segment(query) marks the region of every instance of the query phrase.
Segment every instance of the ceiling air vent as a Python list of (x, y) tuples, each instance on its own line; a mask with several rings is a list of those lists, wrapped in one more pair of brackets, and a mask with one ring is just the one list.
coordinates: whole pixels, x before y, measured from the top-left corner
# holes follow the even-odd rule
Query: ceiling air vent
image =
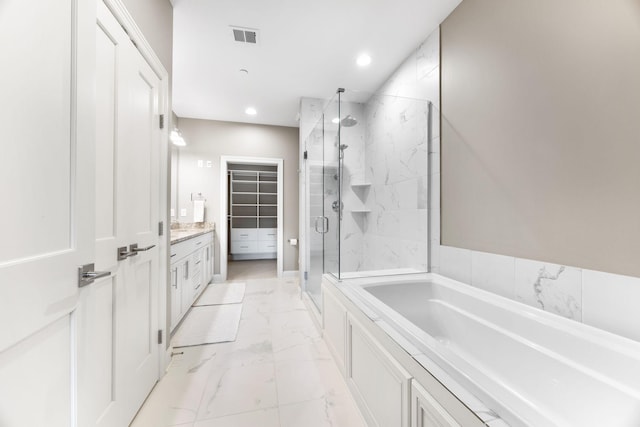
[(252, 44), (257, 44), (257, 38), (258, 30), (246, 28), (238, 27), (232, 27), (233, 37), (236, 42)]

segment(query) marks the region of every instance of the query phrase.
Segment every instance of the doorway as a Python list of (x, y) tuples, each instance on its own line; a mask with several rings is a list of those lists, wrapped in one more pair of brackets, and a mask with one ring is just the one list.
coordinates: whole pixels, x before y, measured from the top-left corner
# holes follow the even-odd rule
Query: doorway
[(220, 241), (220, 273), (222, 281), (269, 277), (282, 277), (283, 273), (283, 159), (228, 156), (222, 156), (220, 172), (221, 216), (219, 237)]

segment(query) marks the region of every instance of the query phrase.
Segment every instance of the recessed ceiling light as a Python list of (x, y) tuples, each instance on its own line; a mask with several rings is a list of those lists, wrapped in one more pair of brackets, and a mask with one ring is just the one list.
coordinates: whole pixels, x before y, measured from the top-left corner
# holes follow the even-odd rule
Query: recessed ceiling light
[(256, 115), (257, 113), (256, 109), (252, 107), (248, 107), (245, 111), (246, 114), (249, 115)]
[(340, 120), (338, 117), (334, 117), (336, 118), (332, 119), (332, 123), (337, 124), (338, 124)]
[(358, 66), (363, 67), (368, 66), (371, 62), (371, 58), (368, 54), (364, 53), (359, 56), (358, 55), (357, 62), (356, 60)]

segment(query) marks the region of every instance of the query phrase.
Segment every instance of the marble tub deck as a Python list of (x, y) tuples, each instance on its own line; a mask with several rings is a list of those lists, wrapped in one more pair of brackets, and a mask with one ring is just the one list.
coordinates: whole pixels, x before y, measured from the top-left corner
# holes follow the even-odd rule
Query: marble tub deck
[(135, 427), (189, 426), (194, 427), (300, 427), (357, 427), (366, 425), (353, 399), (320, 334), (314, 325), (300, 298), (297, 279), (268, 279), (246, 279), (246, 291), (237, 340), (234, 342), (178, 349), (167, 373), (155, 387), (131, 425)]

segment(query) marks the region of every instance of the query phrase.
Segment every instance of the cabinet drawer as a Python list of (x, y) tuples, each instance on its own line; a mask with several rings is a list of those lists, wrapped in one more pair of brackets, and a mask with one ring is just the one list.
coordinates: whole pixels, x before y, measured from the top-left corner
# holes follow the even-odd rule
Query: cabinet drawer
[(194, 245), (196, 249), (200, 249), (200, 248), (204, 247), (213, 240), (213, 233), (207, 233), (205, 234), (197, 237), (193, 239), (194, 241)]
[(261, 252), (277, 252), (277, 243), (274, 241), (258, 241), (258, 251)]
[(250, 253), (254, 253), (258, 251), (258, 247), (257, 241), (231, 241), (231, 254)]
[(253, 241), (257, 240), (257, 229), (253, 229), (233, 228), (231, 231), (231, 238), (232, 242), (235, 241)]
[(172, 263), (181, 259), (193, 252), (195, 249), (194, 241), (191, 239), (181, 242), (177, 243), (170, 246), (170, 255), (171, 253), (170, 262)]
[(261, 228), (257, 230), (258, 232), (258, 240), (261, 241), (274, 241), (274, 243), (277, 239), (277, 228)]

